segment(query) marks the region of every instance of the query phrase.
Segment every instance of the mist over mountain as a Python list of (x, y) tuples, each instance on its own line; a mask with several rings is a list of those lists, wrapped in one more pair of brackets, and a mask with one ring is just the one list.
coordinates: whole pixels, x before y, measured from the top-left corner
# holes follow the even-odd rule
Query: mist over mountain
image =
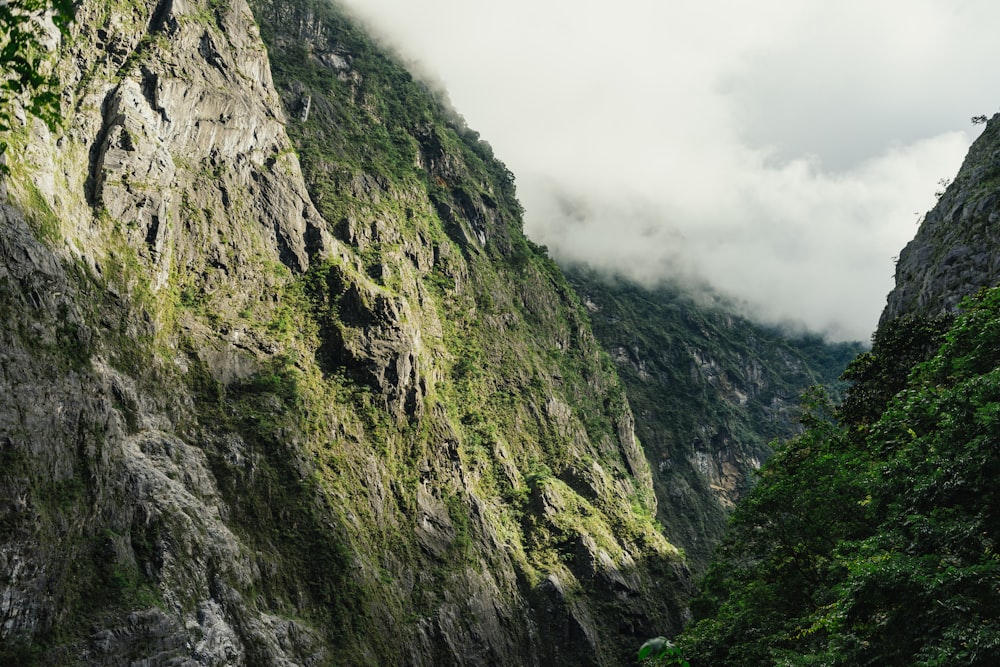
[(969, 123), (970, 116), (995, 112), (1000, 75), (983, 64), (992, 60), (990, 27), (1000, 20), (1000, 8), (986, 0), (861, 3), (712, 1), (696, 5), (642, 1), (462, 3), (455, 0), (347, 2), (396, 48), (444, 81), (456, 105), (517, 175), (527, 234), (559, 258), (617, 272), (650, 285), (665, 277), (707, 283), (747, 306), (748, 313), (765, 322), (795, 321), (837, 339), (868, 340), (892, 284), (893, 258), (914, 234), (920, 213), (932, 207), (939, 180), (954, 174), (977, 129)]

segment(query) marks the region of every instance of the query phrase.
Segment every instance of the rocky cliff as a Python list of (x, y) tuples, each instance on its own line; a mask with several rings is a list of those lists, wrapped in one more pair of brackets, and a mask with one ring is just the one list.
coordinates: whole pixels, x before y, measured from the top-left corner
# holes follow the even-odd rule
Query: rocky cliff
[(592, 335), (586, 311), (556, 266), (523, 236), (512, 178), (487, 145), (334, 7), (320, 1), (166, 0), (86, 1), (50, 59), (63, 84), (61, 125), (53, 131), (29, 116), (5, 137), (9, 145), (0, 233), (0, 657), (16, 664), (282, 665), (299, 664), (621, 664), (644, 638), (680, 626), (687, 568), (658, 528), (650, 468), (635, 439), (633, 417), (612, 363)]
[(945, 313), (953, 313), (961, 300), (984, 286), (994, 286), (1000, 283), (1000, 236), (996, 232), (1000, 223), (1000, 194), (996, 191), (1000, 183), (1000, 119), (995, 115), (971, 147), (959, 172), (940, 197), (937, 204), (924, 218), (914, 238), (901, 252), (896, 266), (895, 287), (889, 295), (880, 325), (902, 315), (934, 316)]
[(838, 377), (862, 346), (850, 343), (831, 344), (816, 336), (796, 336), (758, 325), (736, 315), (727, 304), (698, 301), (669, 285), (648, 289), (575, 267), (567, 273), (591, 314), (595, 334), (614, 359), (636, 417), (636, 432), (651, 463), (659, 517), (671, 542), (684, 549), (689, 566), (697, 573), (704, 569), (723, 536), (731, 510), (752, 484), (757, 470), (772, 453), (771, 441), (787, 439), (799, 431), (798, 410), (801, 394), (813, 385), (824, 385), (835, 395), (839, 387)]

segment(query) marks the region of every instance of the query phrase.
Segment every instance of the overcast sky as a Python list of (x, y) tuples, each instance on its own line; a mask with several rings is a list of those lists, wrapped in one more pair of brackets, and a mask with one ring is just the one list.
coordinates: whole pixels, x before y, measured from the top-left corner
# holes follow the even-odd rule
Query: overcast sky
[(749, 312), (766, 322), (798, 322), (836, 338), (869, 339), (893, 282), (893, 259), (916, 231), (919, 216), (932, 207), (939, 180), (953, 177), (979, 128), (969, 118), (1000, 109), (1000, 68), (995, 65), (1000, 3), (993, 0), (687, 0), (344, 0), (400, 53), (443, 82), (454, 105), (516, 175), (528, 236), (549, 247), (554, 257), (608, 268), (647, 282), (666, 277), (705, 282), (747, 304)]

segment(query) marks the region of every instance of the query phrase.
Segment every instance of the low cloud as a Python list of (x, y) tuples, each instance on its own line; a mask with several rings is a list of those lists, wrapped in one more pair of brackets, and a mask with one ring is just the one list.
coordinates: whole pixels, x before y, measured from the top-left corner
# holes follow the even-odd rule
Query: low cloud
[(868, 339), (892, 285), (893, 259), (915, 232), (919, 215), (932, 206), (939, 179), (953, 177), (974, 134), (968, 117), (996, 111), (1000, 72), (989, 66), (1000, 6), (987, 1), (901, 0), (789, 3), (782, 0), (681, 2), (654, 0), (510, 0), (504, 3), (456, 0), (346, 0), (396, 49), (444, 82), (454, 104), (516, 174), (529, 235), (561, 259), (595, 266), (651, 284), (663, 279), (708, 285), (742, 303), (749, 314), (765, 322), (798, 323), (836, 338)]

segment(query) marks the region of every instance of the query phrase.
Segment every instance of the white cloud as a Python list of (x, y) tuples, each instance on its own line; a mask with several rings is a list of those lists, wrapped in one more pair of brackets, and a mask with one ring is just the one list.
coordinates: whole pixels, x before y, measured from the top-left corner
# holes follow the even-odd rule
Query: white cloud
[(741, 1), (597, 0), (345, 0), (398, 49), (443, 80), (455, 105), (517, 175), (529, 236), (549, 246), (555, 256), (603, 266), (647, 280), (678, 275), (699, 278), (748, 304), (749, 311), (766, 321), (797, 321), (840, 337), (868, 338), (892, 284), (893, 258), (915, 232), (917, 216), (931, 206), (938, 179), (954, 176), (974, 131), (968, 117), (996, 111), (1000, 71), (990, 66), (1000, 3), (945, 0)]

